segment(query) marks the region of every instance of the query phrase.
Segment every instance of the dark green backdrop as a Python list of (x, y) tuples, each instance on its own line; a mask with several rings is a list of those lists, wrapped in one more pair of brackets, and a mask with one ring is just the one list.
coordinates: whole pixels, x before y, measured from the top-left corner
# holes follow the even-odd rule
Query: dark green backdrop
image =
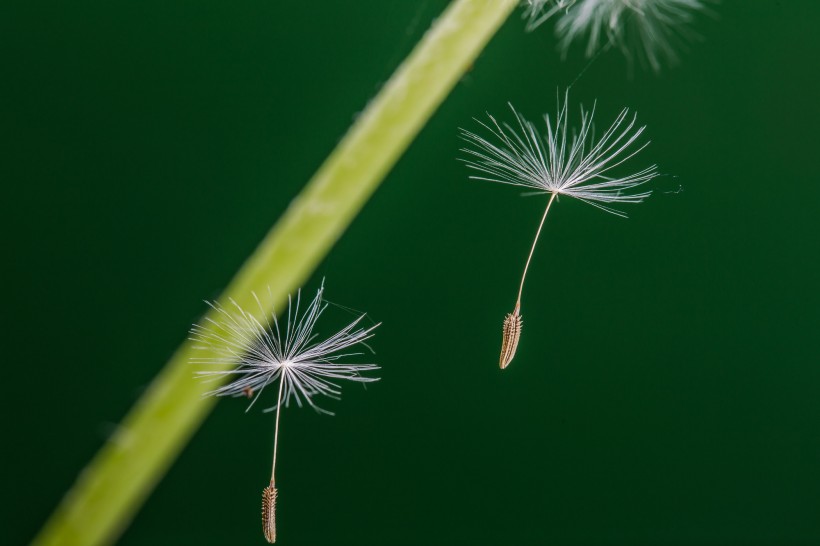
[[(521, 197), (515, 188), (469, 181), (457, 157), (457, 129), (487, 111), (503, 115), (509, 100), (530, 117), (554, 110), (556, 89), (571, 83), (586, 65), (579, 47), (562, 63), (550, 27), (527, 35), (517, 14), (503, 27), (307, 284), (311, 293), (325, 275), (329, 299), (370, 312), (382, 325), (373, 343), (384, 379), (366, 391), (353, 384), (331, 418), (292, 408), (282, 418), (279, 522), (281, 544), (820, 544), (820, 377), (818, 339), (818, 75), (820, 4), (811, 1), (725, 1), (695, 25), (703, 40), (692, 44), (679, 65), (657, 76), (640, 70), (631, 76), (617, 51), (601, 55), (573, 86), (573, 103), (597, 100), (601, 123), (625, 106), (636, 108), (652, 142), (637, 164), (657, 162), (667, 176), (655, 182), (656, 194), (623, 220), (567, 199), (555, 206), (534, 259), (524, 299), (524, 333), (516, 361), (502, 374), (497, 368), (501, 321), (514, 302), (516, 284), (545, 199)], [(26, 543), (205, 308), (201, 300), (215, 297), (446, 2), (422, 2), (36, 2), (12, 0), (0, 7), (2, 158), (5, 314), (1, 544)], [(221, 402), (120, 540), (122, 544), (260, 544), (259, 497), (269, 472), (272, 414), (245, 413), (243, 401)]]

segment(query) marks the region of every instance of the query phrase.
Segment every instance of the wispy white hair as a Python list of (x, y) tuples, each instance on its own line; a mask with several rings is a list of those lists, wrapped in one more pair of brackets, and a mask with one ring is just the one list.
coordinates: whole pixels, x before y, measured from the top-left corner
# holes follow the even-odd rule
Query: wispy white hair
[[(265, 317), (262, 323), (231, 299), (228, 309), (217, 303), (209, 303), (217, 316), (206, 318), (204, 325), (195, 325), (191, 331), (191, 339), (196, 342), (195, 348), (209, 351), (207, 356), (191, 358), (191, 363), (200, 366), (216, 365), (221, 368), (230, 365), (229, 370), (199, 371), (197, 375), (216, 379), (233, 378), (231, 382), (208, 393), (217, 396), (240, 396), (255, 393), (249, 409), (269, 384), (282, 380), (282, 402), (286, 407), (292, 399), (300, 408), (305, 402), (319, 412), (330, 413), (314, 404), (313, 398), (320, 395), (338, 399), (342, 391), (337, 380), (347, 380), (364, 383), (379, 379), (360, 375), (380, 368), (374, 364), (350, 364), (337, 362), (340, 358), (362, 354), (344, 352), (355, 345), (364, 345), (378, 324), (365, 328), (358, 326), (366, 315), (362, 315), (328, 338), (318, 341), (318, 335), (314, 331), (316, 323), (328, 305), (322, 298), (324, 288), (323, 284), (313, 299), (301, 310), (301, 290), (297, 294), (295, 301), (289, 298), (285, 325), (281, 329), (275, 313), (260, 313)], [(262, 306), (254, 295), (261, 311)], [(274, 406), (265, 411), (275, 410)]]
[(523, 18), (527, 20), (526, 27), (527, 31), (532, 31), (560, 11), (565, 9), (574, 4), (576, 0), (523, 0), (522, 4), (524, 8)]
[(642, 144), (637, 143), (646, 127), (636, 127), (636, 116), (624, 108), (605, 132), (596, 138), (593, 122), (595, 105), (590, 112), (580, 108), (580, 130), (569, 132), (567, 91), (562, 104), (559, 98), (557, 116), (553, 122), (548, 114), (544, 116), (545, 132), (541, 133), (532, 122), (528, 121), (510, 105), (516, 121), (515, 126), (499, 122), (490, 114), (489, 123), (479, 122), (489, 133), (487, 138), (461, 128), (461, 136), (471, 146), (461, 150), (468, 155), (463, 160), (467, 167), (477, 172), (469, 178), (526, 187), (542, 192), (573, 197), (619, 216), (627, 216), (609, 205), (642, 202), (651, 192), (637, 188), (659, 175), (655, 164), (634, 173), (615, 176), (611, 171), (636, 155), (648, 145), (648, 141)]
[(556, 25), (560, 48), (565, 54), (573, 42), (586, 39), (586, 56), (591, 57), (601, 48), (611, 45), (619, 47), (629, 60), (637, 56), (640, 63), (648, 64), (654, 71), (660, 71), (664, 61), (672, 65), (679, 61), (678, 50), (695, 35), (690, 26), (695, 13), (706, 9), (706, 0), (526, 0), (524, 14), (528, 19), (527, 29), (531, 30), (551, 17), (560, 13)]

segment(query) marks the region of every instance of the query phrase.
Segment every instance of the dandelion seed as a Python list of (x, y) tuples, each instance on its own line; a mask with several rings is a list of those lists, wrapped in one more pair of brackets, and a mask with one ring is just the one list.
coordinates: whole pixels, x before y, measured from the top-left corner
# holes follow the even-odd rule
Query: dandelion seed
[(572, 43), (587, 37), (586, 56), (591, 57), (603, 47), (613, 45), (619, 48), (630, 61), (636, 55), (640, 62), (647, 64), (656, 72), (660, 70), (664, 61), (672, 65), (679, 61), (677, 50), (697, 36), (690, 28), (695, 13), (707, 10), (705, 0), (531, 0), (526, 7), (524, 15), (529, 21), (526, 29), (531, 30), (563, 10), (556, 24), (556, 32), (559, 38), (559, 47), (565, 55)]
[(267, 541), (272, 544), (276, 542), (276, 500), (278, 495), (278, 491), (272, 483), (263, 490), (262, 512), (263, 528), (263, 533)]
[(472, 147), (461, 149), (467, 156), (463, 160), (468, 167), (478, 173), (469, 178), (531, 188), (550, 196), (533, 241), (524, 269), (514, 310), (504, 320), (500, 368), (505, 369), (514, 357), (521, 331), (521, 300), (525, 278), (539, 237), (549, 211), (557, 196), (562, 195), (575, 198), (618, 216), (626, 215), (611, 206), (626, 203), (639, 203), (650, 195), (651, 191), (641, 191), (638, 187), (658, 176), (657, 166), (653, 165), (632, 174), (613, 176), (611, 171), (633, 157), (647, 146), (648, 142), (638, 146), (637, 142), (645, 127), (636, 127), (636, 116), (626, 109), (622, 110), (610, 127), (599, 137), (595, 135), (593, 121), (595, 106), (588, 112), (581, 108), (581, 128), (570, 133), (568, 127), (568, 91), (562, 103), (558, 100), (558, 112), (554, 124), (549, 116), (545, 116), (546, 132), (542, 135), (533, 123), (529, 122), (510, 105), (518, 127), (499, 123), (491, 115), (489, 123), (478, 122), (490, 133), (489, 139), (463, 129), (460, 136)]
[(501, 369), (505, 369), (514, 358), (520, 337), (522, 324), (522, 319), (519, 313), (520, 305), (516, 305), (514, 312), (506, 315), (502, 330), (502, 344), (501, 353), (499, 361), (499, 365)]
[[(214, 365), (222, 369), (214, 371), (199, 371), (197, 375), (215, 380), (230, 378), (231, 382), (206, 394), (217, 396), (253, 396), (247, 410), (254, 405), (268, 385), (278, 383), (277, 403), (265, 411), (276, 411), (272, 465), (269, 486), (263, 490), (262, 516), (264, 537), (271, 543), (276, 541), (275, 510), (278, 493), (275, 480), (280, 411), (283, 405), (287, 407), (292, 400), (300, 407), (305, 403), (320, 413), (333, 414), (316, 405), (313, 399), (320, 395), (336, 399), (341, 395), (340, 379), (363, 383), (379, 380), (361, 374), (379, 369), (376, 364), (348, 364), (339, 362), (341, 358), (362, 354), (346, 352), (352, 346), (362, 345), (373, 336), (373, 331), (379, 324), (365, 328), (358, 326), (366, 315), (362, 315), (328, 338), (317, 342), (318, 334), (314, 333), (316, 323), (328, 305), (323, 299), (323, 284), (313, 300), (301, 311), (301, 290), (297, 294), (295, 302), (289, 297), (287, 313), (287, 323), (282, 330), (274, 312), (268, 318), (259, 299), (254, 294), (263, 323), (232, 300), (228, 309), (217, 303), (210, 304), (215, 314), (214, 318), (207, 317), (202, 325), (195, 325), (191, 331), (191, 339), (198, 343), (194, 348), (208, 351), (208, 355), (200, 358), (192, 358), (191, 362), (198, 366)], [(224, 371), (226, 364), (232, 367)]]

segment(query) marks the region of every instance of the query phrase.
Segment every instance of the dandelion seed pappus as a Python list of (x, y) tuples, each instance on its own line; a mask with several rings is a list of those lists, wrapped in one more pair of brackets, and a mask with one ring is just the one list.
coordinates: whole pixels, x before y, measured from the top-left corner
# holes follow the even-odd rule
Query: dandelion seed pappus
[(262, 501), (263, 534), (270, 544), (276, 541), (276, 504), (279, 493), (275, 479), (277, 449), (281, 409), (293, 401), (300, 407), (307, 405), (320, 413), (333, 414), (315, 405), (313, 398), (320, 396), (339, 400), (341, 393), (340, 380), (364, 383), (377, 381), (378, 377), (368, 377), (363, 373), (380, 369), (376, 364), (345, 363), (346, 358), (361, 354), (348, 352), (350, 348), (359, 345), (369, 348), (367, 342), (380, 324), (364, 327), (358, 325), (367, 315), (363, 314), (328, 338), (319, 338), (315, 331), (316, 322), (329, 305), (323, 298), (324, 284), (313, 299), (303, 307), (299, 290), (295, 298), (288, 298), (287, 310), (279, 320), (275, 312), (266, 312), (258, 297), (253, 294), (258, 307), (256, 315), (248, 311), (232, 300), (227, 308), (217, 303), (210, 303), (213, 313), (191, 329), (191, 340), (197, 344), (193, 348), (208, 350), (208, 356), (191, 359), (191, 363), (200, 366), (213, 366), (216, 370), (203, 370), (196, 372), (199, 377), (212, 380), (227, 379), (232, 380), (206, 394), (217, 396), (243, 396), (251, 400), (248, 409), (254, 405), (268, 386), (278, 382), (276, 404), (264, 411), (275, 411), (274, 440), (269, 486), (263, 490)]
[(522, 325), (521, 304), (524, 284), (537, 242), (551, 207), (559, 195), (571, 197), (618, 216), (627, 216), (613, 206), (642, 202), (652, 192), (639, 187), (660, 175), (656, 166), (652, 165), (636, 172), (619, 176), (611, 172), (641, 152), (649, 144), (638, 142), (645, 128), (637, 125), (637, 117), (624, 108), (604, 133), (596, 134), (593, 123), (595, 106), (589, 111), (580, 109), (580, 131), (569, 131), (568, 90), (562, 103), (559, 95), (557, 117), (544, 116), (545, 132), (526, 119), (510, 105), (515, 120), (512, 124), (500, 123), (491, 115), (488, 122), (477, 121), (490, 136), (486, 137), (461, 128), (461, 138), (473, 147), (461, 148), (467, 157), (461, 159), (474, 173), (469, 178), (534, 189), (538, 193), (548, 194), (549, 198), (534, 237), (524, 268), (513, 313), (507, 314), (503, 324), (502, 346), (499, 361), (500, 368), (505, 370), (514, 358), (520, 338)]

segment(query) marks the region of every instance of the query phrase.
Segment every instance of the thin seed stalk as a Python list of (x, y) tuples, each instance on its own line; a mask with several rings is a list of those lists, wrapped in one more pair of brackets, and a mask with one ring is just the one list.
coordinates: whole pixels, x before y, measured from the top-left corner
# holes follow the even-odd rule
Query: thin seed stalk
[(516, 315), (520, 311), (521, 301), (523, 291), (523, 287), (531, 260), (541, 232), (550, 209), (553, 202), (556, 197), (557, 193), (553, 192), (551, 195), (542, 217), (530, 250), (521, 279), (518, 295), (516, 302), (515, 311)]
[(272, 461), (271, 476), (270, 480), (271, 486), (275, 486), (275, 475), (277, 455), (278, 441), (279, 426), (281, 410), (283, 386), (284, 386), (284, 370), (280, 375), (276, 411), (274, 435), (274, 443)]
[(263, 534), (268, 542), (272, 544), (276, 542), (276, 502), (278, 495), (275, 479), (276, 461), (278, 442), (279, 425), (281, 410), (283, 386), (284, 386), (284, 372), (280, 373), (276, 412), (274, 435), (274, 442), (271, 475), (269, 485), (263, 491), (262, 509), (263, 529)]
[(530, 249), (521, 280), (517, 299), (513, 312), (506, 314), (502, 329), (502, 346), (499, 361), (499, 367), (503, 370), (510, 364), (515, 355), (520, 338), (522, 328), (521, 301), (524, 284), (530, 263), (539, 237), (552, 204), (556, 197), (557, 193), (553, 191), (546, 207)]
[[(337, 240), (399, 157), (517, 4), (519, 0), (454, 0), (403, 62), (251, 256), (245, 262), (220, 297), (223, 302), (232, 297), (244, 309), (254, 308), (251, 293), (271, 292), (257, 318), (284, 304), (287, 295), (302, 284)], [(122, 532), (146, 498), (212, 408), (216, 399), (202, 397), (214, 385), (193, 380), (189, 361), (193, 353), (191, 340), (180, 346), (118, 428), (86, 468), (34, 540), (34, 546), (76, 545), (89, 546), (112, 543)]]

